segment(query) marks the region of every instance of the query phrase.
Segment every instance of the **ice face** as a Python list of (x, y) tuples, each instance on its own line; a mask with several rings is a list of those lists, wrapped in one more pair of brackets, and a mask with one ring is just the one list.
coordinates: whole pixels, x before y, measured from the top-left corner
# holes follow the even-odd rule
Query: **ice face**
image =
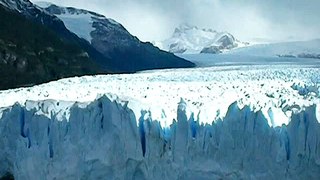
[[(120, 104), (104, 96), (87, 105), (71, 103), (69, 120), (62, 120), (56, 116), (60, 111), (49, 110), (57, 106), (58, 101), (30, 102), (25, 107), (17, 104), (10, 108), (4, 109), (0, 122), (0, 176), (7, 174), (13, 174), (16, 179), (36, 179), (40, 177), (46, 179), (97, 179), (101, 178), (116, 179), (210, 179), (221, 178), (240, 179), (257, 178), (262, 179), (275, 178), (303, 179), (307, 178), (316, 179), (320, 178), (320, 125), (316, 118), (316, 106), (310, 106), (299, 112), (293, 114), (288, 125), (273, 128), (268, 125), (268, 120), (261, 111), (253, 112), (249, 106), (240, 107), (236, 102), (230, 105), (224, 118), (211, 124), (199, 124), (199, 120), (192, 114), (189, 118), (186, 113), (188, 110), (185, 102), (179, 102), (177, 110), (177, 121), (173, 121), (169, 128), (162, 128), (159, 122), (151, 119), (147, 114), (152, 112), (140, 112), (137, 126), (136, 114), (124, 104)], [(51, 117), (45, 116), (46, 112), (51, 112)]]
[[(54, 99), (62, 102), (54, 108), (61, 108), (65, 102), (75, 101), (84, 103), (91, 102), (102, 95), (107, 94), (110, 99), (116, 99), (120, 104), (125, 104), (134, 111), (137, 120), (139, 119), (141, 110), (150, 111), (152, 119), (159, 121), (162, 127), (169, 127), (176, 118), (176, 112), (177, 104), (181, 98), (186, 102), (188, 107), (187, 116), (190, 117), (192, 112), (196, 118), (200, 117), (200, 123), (206, 123), (210, 124), (216, 120), (221, 119), (225, 116), (230, 104), (237, 101), (239, 106), (249, 105), (252, 111), (261, 110), (270, 123), (270, 126), (281, 126), (283, 123), (288, 125), (288, 119), (291, 115), (291, 110), (298, 110), (302, 107), (314, 104), (320, 104), (320, 98), (314, 87), (320, 87), (319, 83), (314, 84), (314, 77), (320, 77), (320, 74), (317, 68), (308, 68), (279, 66), (275, 67), (264, 66), (260, 67), (238, 67), (229, 66), (225, 67), (217, 67), (203, 68), (174, 70), (152, 71), (134, 74), (87, 76), (64, 79), (28, 88), (24, 88), (2, 91), (0, 91), (0, 107), (5, 107), (12, 106), (16, 101), (25, 106), (27, 100), (37, 101)], [(271, 122), (270, 115), (276, 113), (273, 124)], [(46, 113), (49, 118), (50, 113)]]
[(16, 179), (36, 179), (40, 177), (46, 179), (144, 179), (242, 179), (272, 179), (276, 177), (282, 179), (319, 179), (319, 138), (319, 92), (319, 70), (313, 67), (279, 66), (264, 66), (231, 66), (174, 70), (151, 71), (133, 74), (90, 76), (70, 78), (28, 88), (0, 91), (0, 176), (13, 174)]

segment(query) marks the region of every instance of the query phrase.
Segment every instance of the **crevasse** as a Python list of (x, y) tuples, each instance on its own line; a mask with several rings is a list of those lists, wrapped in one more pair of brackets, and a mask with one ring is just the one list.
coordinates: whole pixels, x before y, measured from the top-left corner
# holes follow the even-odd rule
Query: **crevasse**
[[(316, 106), (307, 107), (302, 111), (292, 115), (289, 124), (274, 128), (269, 126), (267, 120), (261, 111), (254, 112), (247, 106), (240, 109), (236, 103), (231, 104), (225, 117), (210, 124), (199, 124), (199, 120), (192, 115), (188, 118), (183, 102), (178, 105), (177, 118), (170, 127), (162, 128), (158, 121), (153, 121), (150, 116), (146, 118), (146, 112), (142, 111), (137, 125), (136, 115), (125, 105), (121, 105), (105, 96), (86, 106), (73, 105), (70, 110), (70, 117), (60, 120), (61, 113), (51, 113), (50, 117), (39, 114), (37, 108), (31, 109), (17, 104), (3, 111), (0, 121), (0, 177), (4, 176), (13, 175), (15, 179), (137, 179), (216, 179), (220, 178), (235, 179), (241, 178), (246, 179), (320, 179), (320, 126), (316, 116)], [(59, 105), (55, 100), (49, 103)]]

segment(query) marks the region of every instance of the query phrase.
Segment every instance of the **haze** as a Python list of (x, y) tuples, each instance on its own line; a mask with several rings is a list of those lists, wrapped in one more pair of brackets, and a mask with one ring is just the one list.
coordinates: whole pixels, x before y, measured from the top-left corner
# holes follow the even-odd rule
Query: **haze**
[(198, 26), (202, 28), (211, 28), (218, 31), (227, 31), (231, 33), (241, 40), (251, 42), (256, 41), (273, 42), (315, 39), (320, 37), (320, 13), (319, 9), (320, 5), (320, 0), (270, 0), (266, 1), (258, 0), (116, 0), (93, 0), (89, 1), (85, 0), (48, 0), (58, 5), (76, 7), (94, 11), (114, 19), (122, 24), (132, 34), (136, 36), (143, 41), (160, 41), (170, 37), (175, 27), (181, 24), (186, 23)]

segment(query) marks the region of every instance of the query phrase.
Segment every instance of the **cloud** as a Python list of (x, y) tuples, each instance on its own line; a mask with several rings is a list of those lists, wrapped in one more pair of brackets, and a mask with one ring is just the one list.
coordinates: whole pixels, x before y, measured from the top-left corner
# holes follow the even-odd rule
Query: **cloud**
[(160, 0), (93, 0), (89, 1), (85, 0), (47, 0), (59, 5), (70, 6), (91, 10), (105, 15), (116, 20), (121, 23), (134, 35), (144, 41), (162, 40), (169, 37), (175, 28), (182, 23), (193, 24), (205, 28), (211, 28), (220, 31), (227, 31), (233, 33), (238, 39), (249, 41), (256, 38), (275, 40), (302, 40), (316, 38), (320, 38), (320, 12), (318, 9), (320, 6), (320, 0), (270, 0), (266, 1), (258, 0)]

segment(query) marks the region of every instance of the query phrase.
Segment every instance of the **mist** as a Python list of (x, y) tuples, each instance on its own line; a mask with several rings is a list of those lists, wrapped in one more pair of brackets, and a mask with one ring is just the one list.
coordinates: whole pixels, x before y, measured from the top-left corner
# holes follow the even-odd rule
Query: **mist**
[[(181, 24), (186, 23), (204, 28), (210, 28), (219, 31), (226, 31), (231, 33), (237, 38), (243, 41), (264, 41), (269, 42), (290, 41), (315, 39), (320, 37), (320, 12), (318, 9), (320, 6), (320, 0), (281, 0), (283, 1), (275, 0), (262, 1), (256, 0), (162, 0), (102, 0), (93, 0), (89, 1), (85, 0), (50, 0), (48, 1), (63, 6), (71, 6), (94, 11), (114, 19), (119, 22), (132, 34), (136, 36), (143, 41), (160, 41), (170, 37), (175, 28)], [(31, 1), (36, 2), (36, 0)]]

